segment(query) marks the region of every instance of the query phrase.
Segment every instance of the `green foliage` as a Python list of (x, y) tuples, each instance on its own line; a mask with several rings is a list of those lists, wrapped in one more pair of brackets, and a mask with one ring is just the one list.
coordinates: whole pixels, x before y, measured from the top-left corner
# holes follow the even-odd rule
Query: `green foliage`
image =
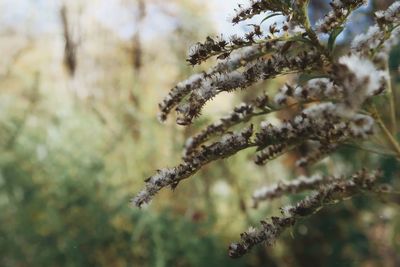
[(64, 164), (57, 166), (57, 162), (50, 160), (57, 157), (58, 150), (48, 155), (49, 161), (41, 161), (36, 159), (35, 151), (28, 147), (16, 147), (13, 153), (2, 154), (0, 164), (1, 176), (0, 197), (2, 212), (0, 218), (1, 225), (0, 236), (1, 266), (206, 266), (241, 266), (240, 262), (231, 263), (225, 256), (219, 237), (207, 231), (214, 224), (171, 214), (171, 210), (155, 213), (130, 209), (126, 197), (121, 197), (122, 189), (100, 182), (105, 162), (94, 159), (80, 165), (74, 160), (74, 156), (65, 158)]

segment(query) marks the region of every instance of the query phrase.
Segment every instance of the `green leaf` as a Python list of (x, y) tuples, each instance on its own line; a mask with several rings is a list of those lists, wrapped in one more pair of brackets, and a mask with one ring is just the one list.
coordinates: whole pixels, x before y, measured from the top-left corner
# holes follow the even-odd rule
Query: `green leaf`
[(332, 32), (329, 37), (328, 43), (328, 47), (329, 51), (332, 51), (334, 47), (335, 41), (338, 35), (343, 31), (344, 27), (337, 27), (339, 28), (335, 28)]
[(260, 23), (260, 25), (265, 21), (269, 19), (270, 18), (274, 17), (275, 16), (282, 15), (282, 13), (273, 13), (269, 15), (264, 18)]

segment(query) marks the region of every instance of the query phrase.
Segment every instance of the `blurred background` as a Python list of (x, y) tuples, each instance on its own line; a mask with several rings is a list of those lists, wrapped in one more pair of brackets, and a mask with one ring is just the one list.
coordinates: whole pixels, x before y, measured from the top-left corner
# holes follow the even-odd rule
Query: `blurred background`
[[(230, 110), (232, 106), (252, 97), (254, 90), (276, 90), (288, 77), (275, 80), (237, 94), (223, 94), (207, 105), (201, 118), (190, 128), (175, 125), (173, 117), (164, 125), (157, 121), (157, 104), (176, 83), (192, 73), (210, 67), (212, 62), (196, 68), (189, 67), (185, 60), (188, 49), (194, 43), (221, 32), (226, 36), (247, 32), (246, 23), (232, 27), (228, 20), (237, 4), (247, 2), (234, 0), (67, 0), (0, 0), (0, 266), (10, 267), (63, 266), (157, 266), (400, 266), (400, 223), (399, 202), (361, 197), (331, 207), (299, 223), (284, 235), (273, 248), (257, 247), (249, 255), (237, 260), (228, 259), (227, 248), (250, 225), (257, 225), (260, 219), (279, 213), (278, 207), (302, 197), (297, 196), (263, 204), (257, 209), (251, 208), (251, 194), (255, 188), (300, 174), (292, 167), (297, 156), (295, 152), (262, 167), (253, 165), (250, 151), (207, 166), (187, 181), (181, 183), (174, 192), (163, 190), (148, 207), (139, 211), (128, 202), (143, 185), (143, 180), (159, 168), (177, 165), (185, 139)], [(392, 158), (373, 156), (346, 147), (315, 168), (321, 171), (343, 171), (350, 172), (366, 165), (383, 167), (386, 181), (399, 186), (399, 164)], [(353, 16), (349, 28), (340, 39), (343, 46), (355, 34), (366, 29), (372, 22), (371, 15), (374, 10), (386, 8), (392, 1), (374, 1)], [(329, 7), (327, 1), (312, 1), (311, 10), (313, 20), (320, 18)], [(390, 59), (394, 82), (398, 89), (398, 51), (397, 47)], [(348, 166), (356, 156), (363, 165)]]

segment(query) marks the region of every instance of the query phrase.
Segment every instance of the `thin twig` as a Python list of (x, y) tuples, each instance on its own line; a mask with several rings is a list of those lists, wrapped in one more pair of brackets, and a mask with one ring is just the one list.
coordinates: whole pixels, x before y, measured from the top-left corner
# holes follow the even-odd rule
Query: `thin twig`
[(382, 130), (386, 137), (386, 140), (391, 144), (397, 155), (397, 158), (400, 158), (400, 146), (399, 144), (388, 128), (387, 128), (382, 119), (375, 106), (373, 106), (372, 114), (375, 119)]
[(392, 83), (390, 75), (390, 70), (388, 64), (388, 59), (386, 63), (386, 67), (388, 74), (387, 82), (388, 84), (388, 92), (390, 107), (390, 114), (392, 130), (392, 133), (395, 137), (397, 133), (397, 123), (396, 114), (395, 97), (394, 92), (392, 88)]
[(384, 156), (390, 157), (394, 157), (397, 155), (394, 153), (384, 153), (380, 151), (370, 148), (359, 146), (358, 146), (354, 144), (346, 143), (342, 145), (349, 147), (357, 149), (372, 153)]

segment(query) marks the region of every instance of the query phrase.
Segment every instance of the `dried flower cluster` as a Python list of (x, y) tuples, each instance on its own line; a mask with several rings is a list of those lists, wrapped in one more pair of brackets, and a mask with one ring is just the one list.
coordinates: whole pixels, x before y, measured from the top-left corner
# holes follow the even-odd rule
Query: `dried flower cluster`
[(255, 206), (261, 201), (275, 199), (287, 194), (292, 194), (301, 192), (307, 190), (312, 190), (316, 188), (321, 185), (331, 183), (339, 180), (335, 177), (328, 176), (324, 176), (317, 174), (308, 178), (302, 176), (298, 178), (288, 182), (284, 181), (274, 185), (270, 186), (265, 186), (255, 191), (253, 195), (253, 198)]
[(330, 4), (332, 10), (322, 19), (317, 22), (316, 25), (317, 30), (324, 33), (329, 33), (343, 27), (343, 24), (346, 20), (353, 10), (359, 7), (367, 2), (366, 0), (333, 0)]
[[(163, 169), (147, 179), (145, 188), (132, 200), (139, 207), (149, 202), (158, 191), (167, 186), (175, 188), (180, 181), (193, 175), (203, 166), (213, 161), (229, 157), (244, 149), (255, 148), (254, 163), (261, 165), (287, 152), (303, 146), (310, 147), (309, 152), (297, 160), (296, 166), (308, 167), (332, 153), (341, 145), (356, 144), (376, 134), (378, 125), (392, 147), (395, 154), (400, 157), (400, 146), (377, 113), (374, 100), (378, 95), (391, 95), (390, 80), (387, 67), (388, 54), (399, 38), (400, 12), (400, 2), (396, 2), (385, 11), (375, 13), (376, 23), (367, 32), (355, 37), (347, 53), (339, 53), (335, 48), (336, 38), (344, 28), (346, 21), (353, 11), (363, 5), (366, 1), (333, 0), (331, 4), (332, 10), (314, 25), (310, 24), (308, 16), (308, 1), (264, 0), (252, 0), (249, 7), (239, 7), (232, 21), (235, 24), (259, 14), (265, 14), (264, 21), (277, 15), (284, 16), (285, 20), (271, 24), (268, 29), (258, 25), (251, 25), (251, 31), (242, 37), (233, 36), (229, 39), (208, 37), (204, 43), (198, 43), (190, 49), (188, 62), (194, 66), (214, 56), (219, 61), (212, 69), (199, 74), (195, 74), (174, 87), (160, 104), (160, 120), (164, 121), (174, 109), (177, 113), (177, 124), (189, 125), (200, 113), (204, 105), (219, 93), (251, 88), (256, 83), (289, 74), (296, 74), (297, 78), (287, 83), (271, 98), (264, 93), (248, 103), (242, 103), (227, 115), (187, 140), (181, 163), (175, 167)], [(281, 217), (271, 217), (272, 223), (263, 222), (260, 230), (252, 228), (242, 235), (242, 242), (232, 244), (228, 250), (231, 257), (241, 256), (258, 243), (272, 244), (284, 229), (291, 226), (300, 218), (313, 213), (325, 205), (372, 189), (379, 175), (378, 171), (364, 171), (355, 174), (349, 179), (321, 175), (285, 182), (258, 190), (253, 197), (256, 204), (260, 201), (306, 190), (315, 190), (314, 194), (297, 204), (283, 209)], [(262, 117), (274, 112), (289, 109), (297, 111), (290, 119), (283, 120), (278, 124), (272, 124), (267, 118), (259, 124), (251, 123), (254, 117)], [(328, 42), (320, 41), (319, 33), (329, 34)], [(394, 104), (391, 101), (391, 112), (395, 117)]]
[[(350, 179), (346, 179), (342, 177), (338, 178), (329, 178), (330, 182), (322, 186), (315, 192), (296, 204), (286, 206), (281, 209), (281, 217), (271, 217), (270, 222), (266, 221), (261, 221), (261, 229), (256, 229), (252, 227), (247, 231), (241, 234), (241, 242), (237, 243), (232, 243), (229, 247), (229, 255), (234, 258), (239, 257), (245, 254), (255, 245), (261, 243), (265, 243), (270, 246), (274, 243), (281, 233), (287, 228), (292, 226), (299, 219), (310, 215), (316, 212), (325, 206), (345, 199), (351, 197), (364, 191), (372, 191), (376, 182), (380, 175), (380, 172), (368, 172), (363, 170), (352, 175)], [(318, 178), (313, 181), (304, 182), (304, 180), (298, 182), (297, 186), (289, 185), (294, 190), (301, 190), (307, 189), (307, 185), (312, 183), (317, 184)], [(275, 194), (278, 194), (279, 189), (275, 189)]]

